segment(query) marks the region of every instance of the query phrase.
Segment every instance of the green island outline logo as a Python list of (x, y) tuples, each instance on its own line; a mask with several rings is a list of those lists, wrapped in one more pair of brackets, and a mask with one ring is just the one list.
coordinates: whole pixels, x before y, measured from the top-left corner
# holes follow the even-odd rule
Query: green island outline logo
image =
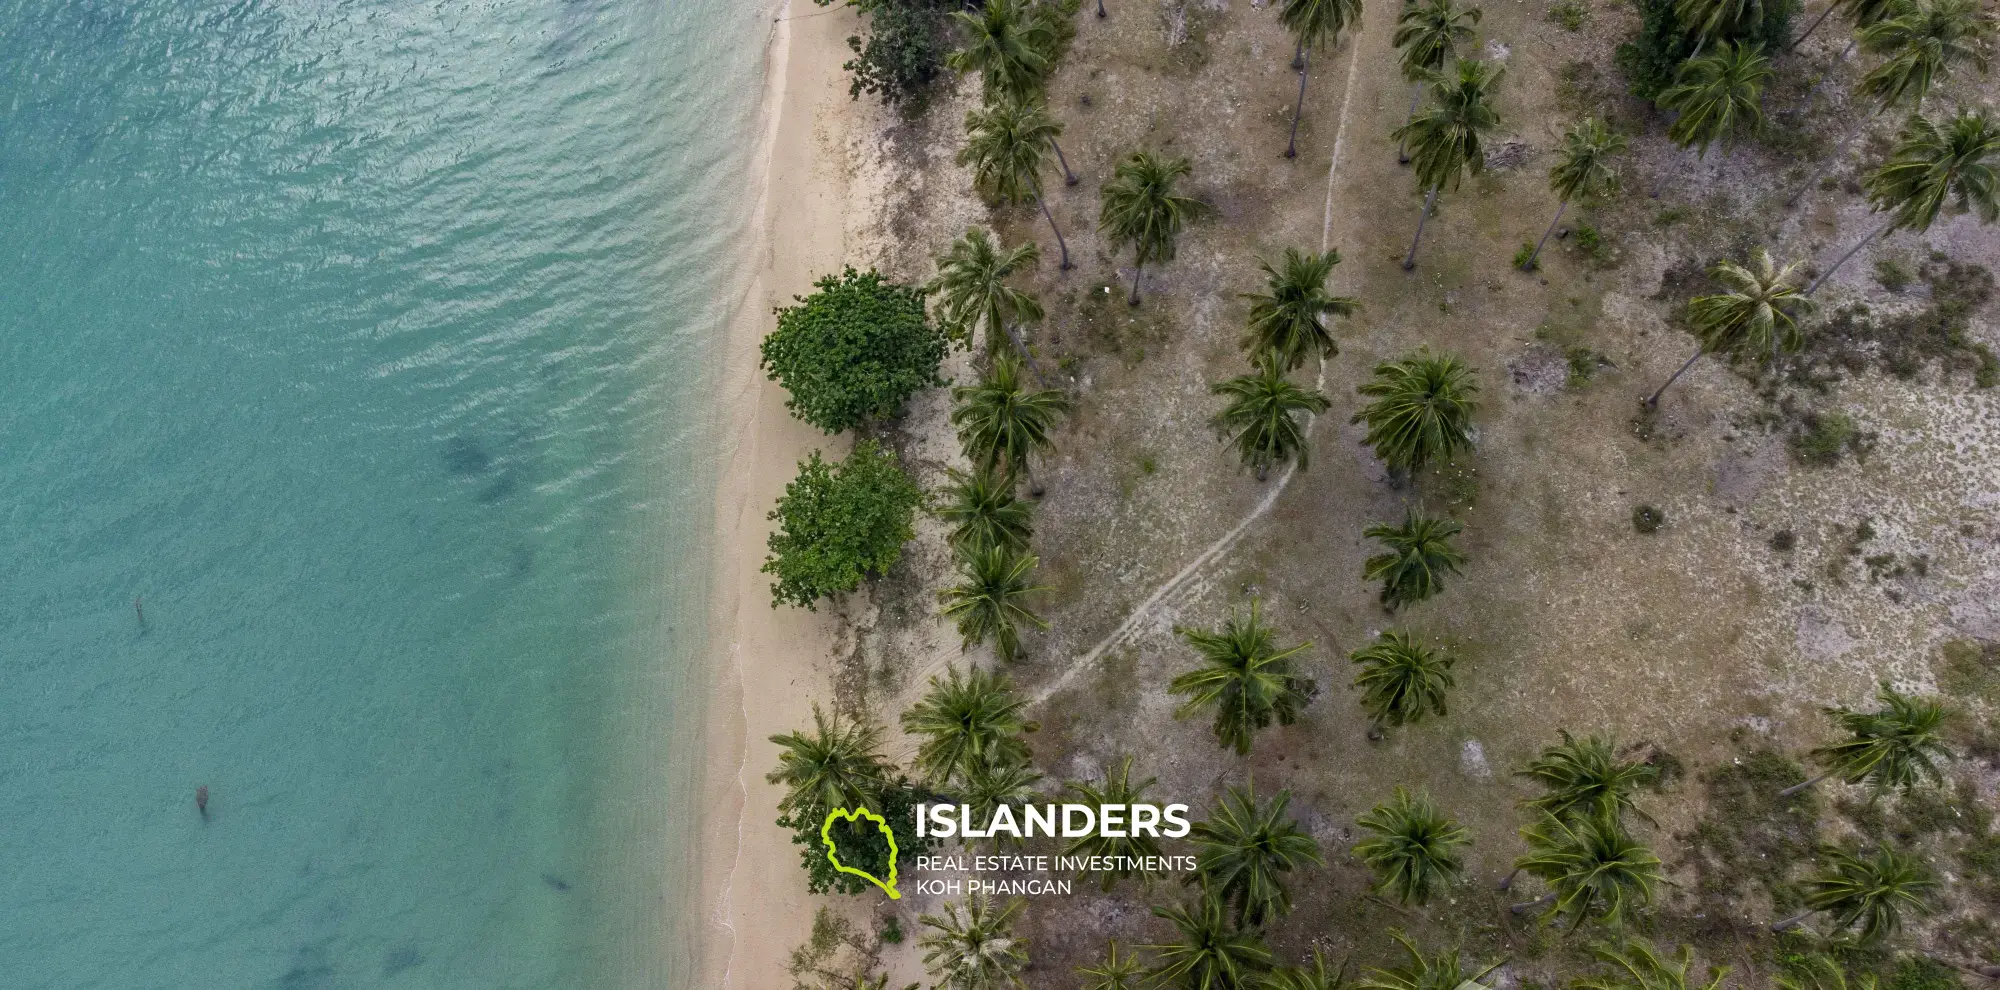
[[(884, 891), (891, 900), (900, 899), (900, 893), (896, 890), (898, 849), (894, 833), (885, 819), (864, 807), (851, 810), (844, 808), (833, 808), (826, 817), (820, 832), (828, 860), (838, 872), (862, 877)], [(855, 823), (864, 817), (872, 821), (887, 838), (889, 849), (889, 874), (886, 882), (866, 871), (844, 865), (839, 859), (835, 842), (829, 832), (836, 819), (843, 819)]]

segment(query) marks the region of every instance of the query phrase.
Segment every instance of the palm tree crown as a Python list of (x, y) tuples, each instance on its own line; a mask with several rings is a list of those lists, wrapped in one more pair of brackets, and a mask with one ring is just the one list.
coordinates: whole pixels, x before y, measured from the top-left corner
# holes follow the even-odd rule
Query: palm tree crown
[(1892, 213), (1891, 229), (1928, 230), (1948, 202), (1959, 212), (1975, 212), (1987, 224), (2000, 218), (2000, 189), (1992, 157), (2000, 148), (2000, 128), (1984, 109), (1960, 111), (1947, 122), (1916, 115), (1906, 125), (1887, 162), (1865, 178), (1864, 187), (1875, 211)]
[(1059, 36), (1056, 22), (1031, 0), (987, 0), (982, 9), (953, 12), (953, 17), (959, 24), (967, 44), (946, 57), (947, 66), (957, 72), (978, 72), (982, 77), (987, 102), (1006, 97), (1025, 99), (1040, 92), (1052, 67)]
[(1432, 355), (1426, 348), (1401, 360), (1377, 364), (1370, 380), (1356, 389), (1362, 395), (1375, 399), (1354, 416), (1356, 422), (1365, 421), (1369, 427), (1364, 441), (1392, 471), (1417, 472), (1434, 460), (1449, 457), (1472, 446), (1471, 417), (1477, 405), (1471, 397), (1479, 389), (1471, 379), (1471, 370), (1451, 354)]
[(1114, 247), (1130, 245), (1135, 251), (1136, 263), (1131, 300), (1135, 305), (1138, 297), (1138, 271), (1150, 260), (1170, 260), (1175, 256), (1178, 236), (1192, 220), (1206, 212), (1205, 204), (1176, 192), (1177, 181), (1191, 173), (1192, 167), (1186, 158), (1162, 159), (1142, 150), (1115, 166), (1113, 178), (1101, 188), (1100, 228)]
[(1898, 14), (1860, 31), (1856, 38), (1864, 52), (1886, 57), (1882, 63), (1865, 75), (1856, 87), (1856, 93), (1876, 101), (1884, 110), (1897, 105), (1920, 106), (1935, 83), (1959, 64), (1972, 64), (1984, 73), (1987, 63), (1986, 49), (1994, 30), (1993, 20), (1977, 0), (1918, 0), (1902, 8)]
[(1558, 817), (1617, 817), (1633, 807), (1633, 795), (1637, 788), (1659, 778), (1659, 768), (1647, 762), (1618, 759), (1611, 740), (1594, 735), (1578, 740), (1565, 730), (1560, 731), (1562, 743), (1548, 747), (1516, 774), (1534, 781), (1544, 787), (1545, 795), (1528, 802), (1529, 806)]
[(1464, 872), (1458, 849), (1470, 842), (1470, 832), (1439, 811), (1426, 793), (1414, 793), (1398, 785), (1390, 802), (1379, 805), (1356, 821), (1371, 836), (1353, 847), (1353, 853), (1376, 873), (1376, 889), (1391, 894), (1404, 904), (1426, 904), (1437, 888), (1456, 881)]
[(1678, 0), (1675, 9), (1675, 17), (1698, 42), (1698, 46), (1716, 38), (1732, 37), (1750, 32), (1764, 20), (1764, 0)]
[(1563, 202), (1581, 196), (1599, 195), (1613, 191), (1618, 187), (1618, 175), (1608, 162), (1612, 157), (1625, 150), (1629, 142), (1625, 136), (1614, 132), (1598, 117), (1588, 117), (1565, 132), (1557, 164), (1550, 170), (1550, 187)]
[(1362, 0), (1284, 0), (1279, 12), (1280, 22), (1304, 49), (1312, 50), (1336, 43), (1339, 35), (1350, 26), (1358, 26), (1362, 12)]
[(1697, 297), (1688, 304), (1688, 316), (1707, 353), (1775, 354), (1794, 352), (1804, 344), (1796, 317), (1812, 311), (1814, 303), (1800, 291), (1794, 279), (1801, 263), (1794, 262), (1779, 268), (1765, 249), (1761, 247), (1752, 250), (1749, 267), (1722, 259), (1709, 273), (1726, 290), (1717, 294)]
[(1015, 322), (1041, 320), (1044, 311), (1034, 295), (1009, 286), (1006, 280), (1037, 265), (1040, 250), (1032, 241), (1007, 250), (984, 228), (973, 227), (952, 244), (947, 254), (938, 261), (938, 274), (925, 287), (926, 292), (937, 298), (936, 315), (940, 329), (966, 347), (977, 334), (984, 332), (988, 349), (998, 347), (998, 342)]
[(1281, 875), (1305, 863), (1321, 864), (1318, 844), (1287, 815), (1291, 792), (1282, 789), (1269, 803), (1260, 806), (1250, 788), (1230, 788), (1211, 818), (1194, 824), (1191, 834), (1198, 847), (1197, 868), (1202, 883), (1224, 901), (1234, 906), (1238, 923), (1259, 927), (1290, 912), (1290, 901)]
[(1399, 63), (1405, 77), (1413, 82), (1427, 81), (1447, 63), (1456, 57), (1459, 47), (1470, 42), (1483, 15), (1479, 7), (1460, 7), (1452, 0), (1425, 0), (1403, 7), (1391, 43), (1401, 51)]
[(1486, 62), (1461, 59), (1452, 74), (1436, 76), (1431, 83), (1431, 105), (1396, 132), (1396, 137), (1409, 139), (1415, 171), (1421, 188), (1455, 191), (1465, 171), (1479, 172), (1483, 167), (1482, 137), (1499, 125), (1499, 116), (1489, 101), (1490, 91), (1504, 73)]
[(1254, 469), (1261, 482), (1272, 466), (1295, 458), (1301, 470), (1309, 464), (1309, 447), (1301, 415), (1310, 416), (1325, 411), (1330, 403), (1321, 392), (1300, 387), (1287, 379), (1278, 353), (1266, 349), (1256, 357), (1256, 372), (1210, 385), (1212, 393), (1230, 398), (1229, 404), (1217, 418), (1217, 424), (1238, 451), (1244, 464)]
[(952, 392), (955, 405), (949, 417), (969, 458), (977, 465), (1031, 472), (1030, 455), (1053, 448), (1052, 431), (1071, 405), (1062, 392), (1051, 389), (1029, 390), (1020, 381), (1020, 362), (1010, 354), (995, 355), (986, 375), (978, 385), (955, 387)]
[(1401, 945), (1408, 957), (1408, 962), (1403, 966), (1369, 970), (1358, 983), (1359, 990), (1487, 990), (1481, 981), (1502, 963), (1497, 962), (1476, 971), (1469, 971), (1463, 964), (1457, 947), (1446, 948), (1433, 956), (1425, 956), (1410, 938), (1402, 932), (1392, 932), (1392, 937)]
[(1272, 972), (1266, 979), (1264, 990), (1342, 990), (1346, 986), (1345, 973), (1345, 962), (1338, 968), (1329, 966), (1322, 949), (1315, 945), (1310, 966), (1282, 966)]
[(1033, 725), (1025, 717), (1027, 702), (1016, 695), (1010, 681), (1003, 675), (976, 667), (966, 676), (954, 665), (942, 680), (932, 676), (927, 694), (901, 715), (903, 731), (924, 738), (916, 757), (916, 767), (933, 786), (942, 787), (955, 779), (961, 779), (981, 764), (1021, 763), (1028, 759), (1028, 747), (1019, 737)]
[(1018, 974), (1027, 965), (1026, 941), (1012, 936), (1011, 927), (1014, 917), (1026, 902), (1016, 897), (996, 911), (985, 894), (979, 893), (962, 902), (947, 902), (942, 915), (922, 915), (920, 921), (930, 931), (919, 940), (919, 946), (927, 951), (922, 960), (927, 972), (937, 979), (940, 990), (995, 990), (1006, 987), (1026, 987)]
[(1047, 160), (1051, 141), (1061, 135), (1062, 127), (1039, 102), (1004, 100), (969, 111), (964, 119), (968, 142), (957, 155), (958, 164), (972, 167), (975, 189), (989, 199), (1000, 204), (1023, 203), (1040, 198), (1039, 172)]
[[(1114, 857), (1112, 862), (1122, 864), (1099, 873), (1102, 890), (1109, 891), (1116, 881), (1138, 873), (1144, 885), (1150, 885), (1151, 874), (1140, 872), (1132, 865), (1139, 857), (1161, 854), (1160, 840), (1150, 835), (1133, 834), (1128, 829), (1125, 836), (1107, 835), (1101, 830), (1092, 830), (1067, 842), (1063, 848), (1064, 855), (1090, 857)], [(1144, 802), (1144, 794), (1156, 781), (1150, 777), (1136, 784), (1131, 781), (1132, 757), (1126, 756), (1115, 775), (1107, 773), (1102, 785), (1076, 781), (1067, 782), (1065, 791), (1076, 796), (1078, 803), (1095, 806), (1136, 804)]]
[(1096, 966), (1078, 967), (1077, 974), (1089, 979), (1083, 985), (1082, 990), (1139, 990), (1145, 970), (1139, 959), (1128, 952), (1121, 957), (1117, 942), (1113, 940), (1108, 942), (1106, 955), (1102, 963)]
[(1714, 142), (1730, 143), (1739, 135), (1754, 134), (1762, 128), (1761, 93), (1773, 74), (1768, 58), (1756, 46), (1722, 41), (1709, 53), (1685, 62), (1678, 72), (1675, 83), (1660, 94), (1656, 103), (1663, 108), (1680, 112), (1668, 131), (1669, 138), (1683, 147), (1695, 147), (1703, 156)]
[(1870, 945), (1900, 929), (1904, 911), (1922, 915), (1934, 909), (1938, 880), (1935, 873), (1918, 857), (1882, 845), (1866, 859), (1837, 849), (1828, 850), (1829, 867), (1807, 882), (1805, 900), (1808, 911), (1830, 912), (1838, 929), (1845, 930), (1860, 924), (1859, 941)]
[(1517, 911), (1536, 906), (1545, 907), (1545, 914), (1567, 918), (1572, 930), (1592, 916), (1617, 925), (1631, 911), (1650, 903), (1656, 885), (1661, 881), (1660, 861), (1647, 846), (1630, 837), (1616, 819), (1605, 816), (1565, 819), (1545, 815), (1542, 821), (1520, 830), (1531, 851), (1516, 861), (1515, 868), (1545, 880), (1551, 892), (1538, 902), (1516, 906)]
[(1406, 632), (1392, 630), (1381, 633), (1376, 641), (1352, 652), (1349, 659), (1363, 669), (1353, 684), (1363, 690), (1362, 705), (1372, 716), (1377, 726), (1398, 726), (1418, 722), (1428, 715), (1447, 715), (1446, 692), (1455, 683), (1450, 672), (1456, 658), (1449, 652), (1428, 647)]
[(1335, 356), (1339, 350), (1323, 319), (1328, 316), (1350, 316), (1360, 310), (1358, 299), (1328, 294), (1325, 284), (1333, 269), (1341, 260), (1337, 249), (1315, 254), (1286, 248), (1282, 270), (1265, 261), (1259, 263), (1267, 276), (1268, 293), (1245, 295), (1251, 302), (1248, 336), (1244, 345), (1256, 350), (1274, 350), (1283, 358), (1286, 369), (1298, 368), (1315, 352), (1323, 359)]
[(1154, 986), (1174, 985), (1205, 990), (1253, 990), (1260, 975), (1272, 969), (1272, 956), (1257, 929), (1239, 929), (1230, 923), (1220, 899), (1204, 890), (1192, 905), (1155, 906), (1152, 912), (1174, 926), (1176, 941), (1146, 946), (1157, 959), (1148, 974)]
[(1233, 612), (1218, 631), (1182, 628), (1177, 630), (1201, 654), (1202, 666), (1173, 678), (1168, 691), (1187, 698), (1175, 714), (1182, 718), (1209, 707), (1215, 709), (1214, 734), (1223, 745), (1232, 747), (1240, 754), (1248, 754), (1255, 732), (1276, 722), (1281, 725), (1292, 725), (1317, 689), (1313, 679), (1296, 674), (1292, 657), (1311, 646), (1310, 641), (1281, 651), (1275, 644), (1275, 629), (1260, 622), (1260, 603), (1253, 601), (1247, 619), (1241, 619)]
[(1842, 708), (1828, 708), (1826, 714), (1849, 735), (1845, 739), (1812, 751), (1827, 771), (1820, 776), (1786, 791), (1789, 795), (1829, 776), (1836, 776), (1851, 784), (1869, 783), (1878, 792), (1896, 788), (1908, 792), (1921, 782), (1940, 783), (1943, 777), (1935, 762), (1952, 760), (1953, 755), (1940, 736), (1952, 713), (1935, 700), (1908, 697), (1884, 683), (1877, 690), (1883, 708), (1869, 713)]
[(1380, 524), (1366, 528), (1364, 535), (1385, 544), (1386, 552), (1370, 558), (1364, 563), (1364, 580), (1382, 580), (1383, 586), (1380, 596), (1384, 605), (1392, 609), (1426, 599), (1442, 590), (1445, 577), (1457, 573), (1465, 558), (1451, 546), (1451, 538), (1461, 532), (1462, 526), (1453, 520), (1425, 516), (1411, 511), (1400, 526)]
[(1677, 958), (1670, 960), (1661, 956), (1651, 942), (1643, 938), (1633, 938), (1620, 944), (1596, 943), (1590, 947), (1591, 954), (1611, 969), (1611, 974), (1583, 978), (1573, 985), (1581, 990), (1713, 990), (1718, 988), (1729, 972), (1728, 967), (1714, 967), (1709, 970), (1707, 981), (1697, 986), (1691, 983), (1690, 972), (1693, 962), (1693, 951), (1685, 945), (1680, 948)]
[(941, 494), (945, 497), (933, 509), (934, 514), (952, 526), (950, 542), (962, 555), (974, 555), (995, 548), (1024, 551), (1032, 534), (1032, 513), (1029, 503), (1018, 498), (1015, 493), (1016, 481), (1010, 473), (994, 468), (981, 468), (969, 474), (953, 469), (949, 472), (950, 482)]
[(814, 734), (795, 732), (771, 736), (769, 741), (783, 747), (777, 768), (766, 776), (769, 783), (786, 785), (788, 794), (778, 802), (781, 811), (804, 813), (805, 817), (837, 807), (854, 808), (872, 805), (889, 785), (889, 770), (880, 749), (885, 729), (881, 725), (856, 718), (829, 717), (815, 704), (813, 710)]
[(956, 621), (964, 650), (993, 638), (997, 656), (1003, 661), (1011, 661), (1018, 655), (1021, 626), (1048, 629), (1048, 623), (1027, 606), (1026, 598), (1049, 587), (1031, 584), (1039, 558), (1002, 545), (963, 555), (959, 564), (963, 582), (939, 592), (943, 615)]
[[(963, 777), (959, 790), (959, 797), (977, 820), (990, 820), (999, 805), (1019, 805), (1039, 803), (1039, 796), (1036, 787), (1043, 776), (1025, 761), (977, 762)], [(1009, 838), (1015, 845), (1023, 841), (1021, 836), (989, 836), (990, 843), (996, 845)]]

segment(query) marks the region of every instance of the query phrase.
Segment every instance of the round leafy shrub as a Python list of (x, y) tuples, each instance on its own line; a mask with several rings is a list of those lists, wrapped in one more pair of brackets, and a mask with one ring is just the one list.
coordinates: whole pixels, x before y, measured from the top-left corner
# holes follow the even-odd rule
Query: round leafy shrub
[(853, 590), (867, 577), (884, 575), (900, 557), (902, 545), (912, 537), (914, 512), (924, 497), (920, 488), (903, 472), (894, 454), (874, 441), (863, 441), (841, 462), (829, 466), (815, 450), (804, 463), (769, 517), (780, 524), (767, 543), (770, 555), (761, 571), (775, 575), (772, 605), (790, 604), (815, 610), (816, 600)]
[(1632, 522), (1636, 531), (1643, 534), (1654, 533), (1665, 523), (1666, 517), (1663, 511), (1651, 505), (1639, 505), (1632, 510)]
[(830, 433), (842, 432), (867, 420), (894, 417), (912, 392), (944, 383), (936, 371), (946, 351), (946, 340), (928, 324), (921, 289), (889, 282), (873, 270), (859, 274), (850, 266), (840, 275), (820, 278), (812, 295), (795, 298), (798, 305), (776, 309), (778, 327), (762, 343), (762, 367), (791, 394), (786, 406), (800, 419)]

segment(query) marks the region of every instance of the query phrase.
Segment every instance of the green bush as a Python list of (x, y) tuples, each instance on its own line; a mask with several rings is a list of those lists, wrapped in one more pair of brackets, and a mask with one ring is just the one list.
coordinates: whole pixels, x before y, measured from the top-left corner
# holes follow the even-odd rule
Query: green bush
[[(1616, 49), (1613, 61), (1626, 77), (1631, 95), (1651, 101), (1671, 84), (1682, 63), (1693, 54), (1697, 43), (1691, 32), (1681, 24), (1675, 13), (1676, 0), (1635, 0), (1642, 19), (1639, 33)], [(1774, 0), (1763, 5), (1763, 20), (1746, 31), (1726, 33), (1710, 41), (1726, 40), (1759, 46), (1767, 52), (1777, 52), (1785, 47), (1791, 35), (1790, 22), (1798, 6), (1798, 0)]]
[(1906, 956), (1899, 963), (1888, 984), (1889, 990), (1959, 990), (1961, 984), (1954, 969), (1929, 958), (1920, 956)]
[(921, 489), (903, 472), (894, 454), (872, 440), (859, 443), (845, 460), (829, 467), (814, 450), (768, 517), (780, 525), (768, 538), (769, 556), (761, 571), (774, 574), (773, 607), (788, 603), (815, 611), (816, 600), (854, 590), (866, 577), (883, 575), (899, 560), (903, 544), (913, 537), (913, 516), (923, 497)]
[(1549, 19), (1567, 31), (1574, 32), (1580, 30), (1589, 17), (1589, 7), (1586, 0), (1562, 0), (1551, 8), (1548, 15)]
[[(849, 94), (856, 99), (864, 92), (877, 96), (889, 106), (905, 100), (918, 102), (942, 71), (949, 44), (949, 12), (959, 5), (949, 0), (848, 0), (848, 4), (868, 16), (868, 37), (850, 36), (847, 42), (856, 55), (842, 66), (853, 75)], [(835, 0), (814, 0), (820, 6), (829, 6)]]
[(1915, 274), (1906, 266), (1893, 259), (1883, 258), (1875, 262), (1876, 281), (1886, 290), (1892, 292), (1900, 292), (1915, 280)]
[[(792, 843), (800, 847), (801, 863), (807, 874), (807, 886), (810, 893), (868, 894), (876, 889), (867, 879), (837, 871), (827, 857), (821, 834), (828, 808), (810, 808), (777, 818), (777, 825), (793, 833)], [(896, 835), (899, 871), (907, 875), (907, 866), (942, 843), (936, 836), (917, 837), (913, 825), (915, 804), (933, 798), (903, 778), (880, 797), (881, 808), (871, 809), (883, 817)], [(843, 864), (885, 878), (889, 875), (888, 841), (874, 822), (862, 818), (859, 822), (837, 820), (828, 832), (835, 842)]]
[(877, 272), (859, 273), (849, 266), (842, 275), (820, 278), (812, 295), (795, 298), (799, 305), (777, 309), (777, 327), (762, 343), (762, 367), (791, 393), (786, 405), (801, 420), (836, 434), (868, 420), (894, 417), (912, 392), (944, 383), (937, 370), (945, 354), (948, 341), (928, 323), (921, 289), (885, 281)]
[(1801, 463), (1817, 466), (1830, 466), (1839, 462), (1844, 455), (1851, 453), (1858, 459), (1864, 457), (1871, 445), (1868, 436), (1861, 431), (1852, 418), (1840, 413), (1827, 412), (1808, 414), (1801, 430), (1794, 434), (1790, 442), (1792, 454)]
[[(1516, 269), (1522, 269), (1528, 265), (1530, 259), (1535, 253), (1535, 244), (1531, 241), (1524, 241), (1513, 255), (1512, 264)], [(1534, 267), (1526, 270), (1533, 270), (1540, 267), (1537, 259)]]

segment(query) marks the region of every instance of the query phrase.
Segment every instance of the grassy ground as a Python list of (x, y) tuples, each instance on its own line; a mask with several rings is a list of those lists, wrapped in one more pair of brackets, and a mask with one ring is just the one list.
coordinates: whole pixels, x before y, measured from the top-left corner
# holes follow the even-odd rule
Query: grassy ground
[[(1643, 827), (1675, 879), (1651, 917), (1652, 931), (1765, 986), (1781, 948), (1765, 930), (1820, 840), (1905, 834), (1958, 878), (1951, 909), (1903, 941), (1960, 960), (1996, 960), (2000, 846), (1987, 825), (2000, 757), (1991, 729), (2000, 665), (1980, 643), (1998, 638), (2000, 406), (1974, 383), (1976, 361), (1946, 346), (1889, 369), (1876, 359), (1896, 347), (1860, 333), (1782, 385), (1703, 359), (1648, 417), (1637, 403), (1694, 349), (1674, 317), (1709, 262), (1766, 243), (1779, 257), (1826, 259), (1866, 226), (1848, 162), (1789, 211), (1782, 202), (1848, 124), (1837, 31), (1778, 61), (1774, 137), (1695, 163), (1663, 141), (1663, 122), (1624, 95), (1610, 52), (1636, 23), (1626, 6), (1595, 1), (1576, 33), (1551, 21), (1548, 0), (1488, 3), (1477, 45), (1505, 66), (1495, 168), (1441, 197), (1412, 273), (1400, 267), (1422, 200), (1391, 139), (1410, 95), (1394, 68), (1389, 9), (1370, 7), (1359, 35), (1313, 59), (1297, 159), (1282, 157), (1296, 83), (1289, 42), (1269, 5), (1237, 0), (1108, 0), (1110, 19), (1084, 16), (1051, 95), (1080, 184), (1049, 189), (1077, 268), (1063, 273), (1039, 213), (983, 210), (953, 164), (965, 94), (895, 128), (870, 166), (896, 175), (883, 206), (884, 270), (915, 280), (968, 222), (1041, 243), (1045, 325), (1029, 332), (1043, 369), (1079, 403), (1049, 466), (1036, 537), (1052, 630), (1029, 640), (1012, 673), (1030, 692), (1054, 683), (1154, 590), (1252, 510), (1266, 490), (1216, 442), (1207, 383), (1242, 371), (1243, 293), (1262, 287), (1257, 262), (1290, 246), (1341, 250), (1334, 288), (1364, 301), (1322, 377), (1334, 408), (1313, 425), (1314, 460), (1242, 539), (1043, 705), (1035, 758), (1052, 779), (1092, 777), (1130, 752), (1164, 797), (1205, 808), (1229, 782), (1289, 787), (1329, 866), (1294, 879), (1297, 910), (1269, 933), (1288, 960), (1319, 944), (1368, 964), (1390, 959), (1389, 927), (1509, 964), (1503, 983), (1551, 985), (1581, 972), (1583, 942), (1510, 915), (1495, 884), (1518, 852), (1524, 787), (1509, 774), (1565, 728), (1655, 748), (1682, 769), (1641, 805), (1659, 824)], [(1906, 800), (1871, 806), (1841, 792), (1783, 807), (1769, 799), (1828, 730), (1818, 706), (1863, 703), (1881, 677), (1915, 690), (1946, 690), (1973, 713), (1957, 730), (1973, 750), (1940, 808)], [(1202, 721), (1175, 721), (1164, 684), (1192, 661), (1173, 624), (1211, 624), (1255, 598), (1308, 653), (1322, 692), (1300, 725), (1267, 733), (1247, 761), (1214, 746)], [(1359, 443), (1354, 387), (1375, 363), (1423, 345), (1457, 353), (1479, 370), (1478, 449), (1461, 462), (1398, 485)], [(930, 530), (901, 569), (855, 615), (842, 698), (892, 718), (958, 650), (932, 609), (948, 558)], [(1422, 786), (1475, 833), (1468, 881), (1447, 900), (1413, 913), (1365, 898), (1366, 874), (1348, 858), (1356, 818), (1400, 784)], [(1183, 237), (1179, 258), (1144, 273), (1142, 306), (1123, 304), (1132, 269), (1094, 234), (1097, 194), (1118, 158), (1142, 147), (1192, 159), (1192, 190), (1217, 210)], [(1344, 655), (1392, 624), (1450, 644), (1462, 654), (1450, 716), (1369, 742)], [(1419, 503), (1462, 520), (1470, 565), (1439, 599), (1388, 616), (1360, 578), (1364, 527)], [(1553, 240), (1538, 274), (1514, 271), (1508, 260), (1553, 214), (1545, 173), (1563, 125), (1592, 111), (1635, 135), (1621, 196), (1571, 209), (1563, 224), (1599, 232), (1598, 248)], [(1112, 894), (1033, 900), (1022, 931), (1033, 944), (1032, 986), (1067, 987), (1108, 938), (1147, 943), (1166, 934), (1146, 909), (1179, 893), (1125, 886)], [(1963, 263), (2000, 257), (1991, 234), (1960, 218), (1863, 254), (1821, 296), (1915, 319), (1969, 275), (1877, 282), (1878, 258), (1916, 272), (1936, 250)], [(940, 394), (919, 404), (893, 438), (929, 481), (954, 457)], [(1793, 450), (1831, 412), (1866, 439), (1814, 465)], [(1994, 339), (1983, 297), (1960, 311), (1971, 340)], [(1832, 69), (1814, 114), (1796, 113), (1813, 78)], [(1640, 504), (1665, 512), (1657, 532), (1634, 530)], [(1349, 108), (1338, 172), (1328, 174), (1343, 104)], [(906, 930), (925, 903), (900, 905)]]

